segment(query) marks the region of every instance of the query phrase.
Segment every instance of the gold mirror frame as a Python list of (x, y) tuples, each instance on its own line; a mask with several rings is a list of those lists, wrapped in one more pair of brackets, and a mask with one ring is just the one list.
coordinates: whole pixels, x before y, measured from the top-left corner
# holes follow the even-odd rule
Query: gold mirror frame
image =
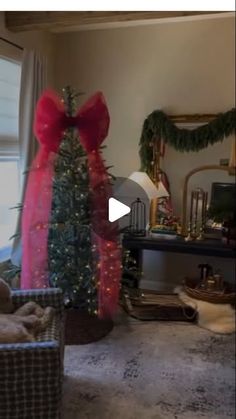
[[(201, 166), (190, 171), (186, 176), (184, 182), (183, 196), (182, 203), (181, 226), (180, 230), (182, 235), (187, 235), (187, 191), (189, 178), (196, 173), (201, 171), (208, 170), (220, 170), (227, 171), (229, 175), (236, 175), (236, 139), (233, 139), (232, 144), (230, 157), (228, 166), (216, 165), (211, 165)], [(169, 115), (170, 120), (175, 124), (189, 124), (187, 123), (196, 124), (198, 123), (203, 124), (208, 123), (216, 118), (217, 114), (186, 114), (182, 115)], [(153, 164), (152, 173), (149, 174), (155, 184), (157, 182), (158, 174), (161, 170), (160, 169), (161, 156), (159, 148), (157, 141), (155, 143), (151, 141), (149, 145), (153, 147)], [(149, 221), (150, 228), (156, 224), (156, 218), (158, 206), (158, 198), (151, 200), (150, 210)]]
[(235, 174), (235, 169), (231, 167), (227, 166), (215, 165), (204, 165), (206, 166), (201, 166), (196, 168), (192, 170), (185, 176), (184, 183), (183, 191), (182, 204), (181, 225), (181, 235), (186, 236), (187, 234), (187, 209), (188, 189), (188, 183), (190, 178), (195, 174), (202, 171), (209, 170), (219, 170), (226, 171), (230, 174), (232, 174), (233, 169)]

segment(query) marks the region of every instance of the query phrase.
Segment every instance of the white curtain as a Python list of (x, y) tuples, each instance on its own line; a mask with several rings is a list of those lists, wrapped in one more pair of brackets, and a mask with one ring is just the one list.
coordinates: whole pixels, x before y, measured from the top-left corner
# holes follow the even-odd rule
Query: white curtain
[[(27, 174), (23, 174), (30, 166), (32, 161), (35, 156), (37, 149), (37, 141), (33, 134), (33, 128), (34, 114), (37, 102), (42, 92), (47, 87), (47, 79), (46, 58), (41, 56), (35, 51), (29, 51), (25, 50), (23, 54), (22, 70), (21, 75), (20, 104), (19, 102), (19, 140), (20, 158), (21, 184), (21, 202), (23, 202), (27, 178)], [(11, 260), (13, 264), (19, 266), (21, 263), (21, 248), (20, 237), (16, 237), (14, 240), (12, 249)], [(21, 213), (20, 211), (17, 223), (16, 232), (20, 232), (21, 218)]]

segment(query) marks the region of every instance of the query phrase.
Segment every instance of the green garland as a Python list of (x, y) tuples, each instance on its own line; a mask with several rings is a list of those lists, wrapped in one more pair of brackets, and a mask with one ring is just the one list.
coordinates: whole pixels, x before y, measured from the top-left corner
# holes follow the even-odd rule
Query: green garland
[(217, 142), (222, 141), (226, 137), (236, 131), (236, 109), (234, 108), (229, 111), (219, 114), (215, 119), (208, 123), (191, 130), (183, 128), (178, 128), (164, 112), (158, 110), (154, 111), (145, 119), (139, 145), (140, 145), (141, 170), (147, 171), (151, 171), (151, 162), (153, 158), (153, 151), (149, 143), (161, 138), (164, 142), (173, 147), (177, 150), (183, 152), (198, 151), (212, 145)]

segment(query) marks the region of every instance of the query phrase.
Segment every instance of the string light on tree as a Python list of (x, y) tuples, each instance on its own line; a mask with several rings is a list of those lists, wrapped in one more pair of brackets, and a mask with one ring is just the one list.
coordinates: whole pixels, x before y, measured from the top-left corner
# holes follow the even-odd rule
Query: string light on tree
[[(53, 190), (53, 200), (51, 218), (51, 227), (49, 230), (49, 264), (51, 280), (53, 284), (62, 288), (64, 292), (67, 303), (92, 312), (97, 308), (97, 291), (93, 285), (94, 279), (91, 278), (91, 272), (93, 263), (91, 233), (91, 228), (86, 224), (90, 216), (89, 203), (89, 181), (86, 154), (78, 138), (74, 134), (73, 127), (64, 133), (64, 137), (61, 142), (56, 163)], [(63, 102), (66, 106), (68, 115), (72, 116), (75, 110), (76, 104), (76, 94), (69, 88), (63, 89), (64, 97)], [(85, 203), (86, 211), (82, 211), (82, 203)], [(89, 289), (90, 299), (86, 298)], [(87, 232), (85, 236), (84, 231), (85, 226)], [(60, 222), (61, 228), (58, 228)]]

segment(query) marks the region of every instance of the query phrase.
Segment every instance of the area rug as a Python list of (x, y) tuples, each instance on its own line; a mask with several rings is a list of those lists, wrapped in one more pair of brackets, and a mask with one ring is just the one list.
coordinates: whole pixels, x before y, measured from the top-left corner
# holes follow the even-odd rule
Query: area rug
[(191, 323), (169, 322), (143, 322), (129, 318), (122, 314), (110, 334), (98, 342), (81, 346), (67, 346), (65, 350), (65, 371), (62, 419), (215, 419), (227, 419), (235, 417), (235, 374), (234, 370), (235, 366), (234, 356), (235, 352), (235, 335), (216, 335)]

